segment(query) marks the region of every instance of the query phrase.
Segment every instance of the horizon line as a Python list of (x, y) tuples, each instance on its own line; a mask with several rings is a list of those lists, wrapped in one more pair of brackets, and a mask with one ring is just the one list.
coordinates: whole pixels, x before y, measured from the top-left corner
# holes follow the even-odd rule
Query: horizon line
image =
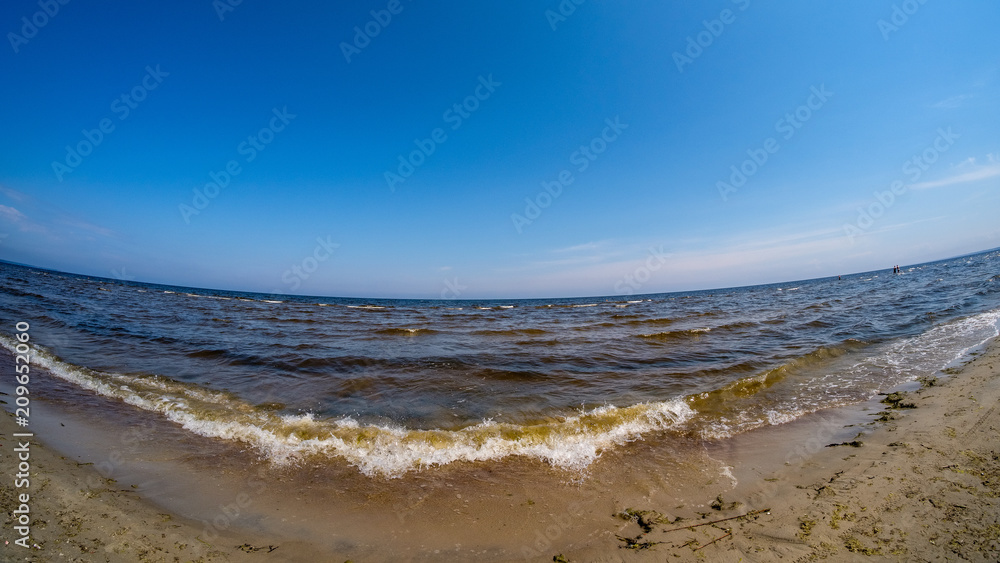
[[(596, 299), (619, 298), (623, 299), (649, 296), (722, 291), (823, 280), (835, 277), (856, 276), (884, 271), (880, 269), (794, 280), (787, 280), (756, 284), (659, 292), (630, 295), (594, 295), (547, 297), (492, 297), (459, 299), (407, 297), (377, 297), (373, 296), (359, 297), (328, 295), (306, 295), (275, 293), (259, 291), (189, 286), (148, 281), (128, 280), (70, 272), (7, 260), (0, 258), (1, 263), (64, 275), (101, 280), (121, 284), (133, 284), (215, 292), (244, 293), (268, 296), (288, 297), (298, 299), (316, 298), (321, 299), (391, 300), (400, 301), (433, 301), (448, 302), (493, 301), (553, 300), (568, 299)], [(997, 251), (1000, 247), (995, 247), (972, 252), (903, 266), (899, 268), (922, 266)]]

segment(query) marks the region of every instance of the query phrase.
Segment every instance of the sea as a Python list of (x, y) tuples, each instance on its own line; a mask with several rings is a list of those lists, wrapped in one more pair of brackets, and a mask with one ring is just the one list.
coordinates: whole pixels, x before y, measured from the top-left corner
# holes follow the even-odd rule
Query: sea
[(414, 300), (290, 296), (170, 286), (76, 275), (0, 262), (0, 344), (13, 353), (18, 323), (28, 323), (35, 379), (59, 379), (31, 398), (74, 403), (96, 395), (119, 405), (125, 414), (152, 416), (186, 434), (239, 446), (259, 461), (273, 465), (339, 466), (372, 480), (438, 471), (457, 462), (487, 467), (512, 459), (533, 460), (556, 471), (581, 472), (600, 462), (603, 454), (645, 440), (651, 448), (680, 439), (722, 440), (764, 427), (782, 425), (818, 411), (859, 403), (905, 382), (941, 374), (997, 334), (1000, 321), (1000, 249), (941, 261), (822, 279), (694, 292), (556, 299)]

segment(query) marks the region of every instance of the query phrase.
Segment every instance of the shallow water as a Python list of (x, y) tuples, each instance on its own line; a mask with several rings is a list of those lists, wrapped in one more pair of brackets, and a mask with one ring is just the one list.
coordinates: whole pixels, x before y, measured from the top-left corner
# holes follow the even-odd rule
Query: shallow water
[(122, 416), (144, 411), (195, 434), (222, 440), (278, 463), (308, 460), (310, 466), (346, 466), (365, 475), (397, 476), (466, 461), (500, 464), (519, 458), (537, 458), (555, 466), (580, 470), (626, 443), (641, 439), (665, 446), (691, 438), (720, 438), (790, 421), (817, 410), (863, 401), (879, 391), (940, 369), (997, 333), (1000, 309), (1000, 252), (994, 251), (940, 262), (845, 277), (711, 291), (638, 296), (543, 300), (465, 301), (370, 300), (279, 296), (174, 287), (82, 277), (0, 263), (0, 345), (13, 350), (14, 323), (28, 321), (37, 364), (63, 380), (48, 398), (69, 402), (91, 392), (124, 402)]

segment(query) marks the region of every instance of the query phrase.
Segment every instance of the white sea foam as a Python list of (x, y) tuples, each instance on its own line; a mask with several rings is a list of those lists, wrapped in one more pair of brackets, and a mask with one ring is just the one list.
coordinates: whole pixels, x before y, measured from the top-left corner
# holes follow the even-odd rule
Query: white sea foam
[(966, 357), (970, 351), (984, 344), (991, 339), (1000, 336), (1000, 310), (993, 310), (943, 324), (935, 327), (919, 335), (895, 341), (886, 346), (881, 353), (867, 361), (854, 366), (855, 371), (872, 366), (882, 369), (881, 376), (899, 383), (906, 380), (911, 380), (923, 375), (931, 375)]
[[(583, 469), (599, 457), (601, 452), (659, 430), (697, 430), (706, 438), (719, 438), (760, 426), (783, 424), (824, 407), (856, 401), (904, 381), (933, 373), (968, 355), (969, 351), (999, 335), (1000, 309), (941, 324), (915, 336), (895, 340), (864, 350), (864, 358), (847, 354), (831, 373), (781, 383), (786, 388), (778, 402), (728, 414), (725, 418), (692, 420), (698, 413), (684, 399), (636, 404), (624, 407), (606, 406), (526, 425), (487, 421), (456, 430), (418, 430), (389, 425), (363, 424), (349, 418), (322, 420), (309, 414), (289, 415), (253, 406), (231, 394), (156, 376), (139, 376), (102, 372), (66, 363), (38, 347), (32, 363), (80, 387), (160, 415), (190, 431), (206, 437), (237, 441), (251, 445), (275, 463), (289, 463), (314, 454), (344, 459), (367, 475), (396, 476), (426, 467), (461, 461), (497, 460), (513, 456), (535, 458), (566, 469)], [(0, 345), (13, 352), (18, 342), (0, 334)]]
[(993, 310), (936, 326), (919, 335), (895, 340), (866, 351), (863, 357), (845, 356), (847, 362), (832, 366), (828, 373), (787, 382), (786, 397), (766, 407), (751, 407), (714, 420), (707, 420), (697, 432), (706, 439), (720, 439), (763, 426), (784, 424), (825, 408), (856, 403), (869, 399), (879, 393), (905, 382), (937, 374), (941, 370), (967, 358), (970, 352), (1000, 335), (1000, 310)]
[[(695, 413), (683, 399), (632, 405), (627, 407), (604, 406), (533, 425), (521, 425), (488, 421), (457, 430), (417, 430), (385, 425), (363, 425), (349, 418), (334, 420), (318, 420), (312, 415), (281, 415), (254, 407), (227, 393), (197, 387), (156, 376), (141, 377), (103, 372), (68, 364), (40, 349), (34, 359), (36, 365), (67, 381), (94, 392), (161, 415), (192, 432), (206, 437), (238, 441), (253, 445), (275, 463), (289, 463), (313, 454), (343, 458), (367, 475), (398, 476), (408, 471), (460, 461), (496, 460), (511, 456), (525, 456), (545, 461), (559, 468), (582, 470), (598, 458), (603, 450), (638, 439), (647, 432), (681, 428)], [(8, 337), (0, 334), (0, 344), (12, 352), (17, 343)]]

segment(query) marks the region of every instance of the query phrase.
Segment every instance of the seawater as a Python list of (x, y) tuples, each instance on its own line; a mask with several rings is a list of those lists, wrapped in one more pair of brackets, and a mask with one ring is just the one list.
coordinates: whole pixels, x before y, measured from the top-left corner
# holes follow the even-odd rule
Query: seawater
[(941, 370), (997, 334), (1000, 315), (1000, 250), (903, 268), (831, 278), (718, 290), (636, 296), (530, 300), (401, 300), (279, 296), (117, 281), (0, 263), (0, 344), (13, 351), (15, 322), (29, 322), (34, 364), (61, 380), (55, 399), (72, 401), (83, 394), (97, 394), (173, 422), (186, 432), (245, 446), (273, 464), (348, 464), (368, 476), (397, 476), (463, 461), (489, 464), (511, 458), (533, 458), (570, 471), (586, 469), (606, 451), (640, 440), (720, 439), (764, 426), (782, 424), (819, 410), (862, 402), (880, 391)]

